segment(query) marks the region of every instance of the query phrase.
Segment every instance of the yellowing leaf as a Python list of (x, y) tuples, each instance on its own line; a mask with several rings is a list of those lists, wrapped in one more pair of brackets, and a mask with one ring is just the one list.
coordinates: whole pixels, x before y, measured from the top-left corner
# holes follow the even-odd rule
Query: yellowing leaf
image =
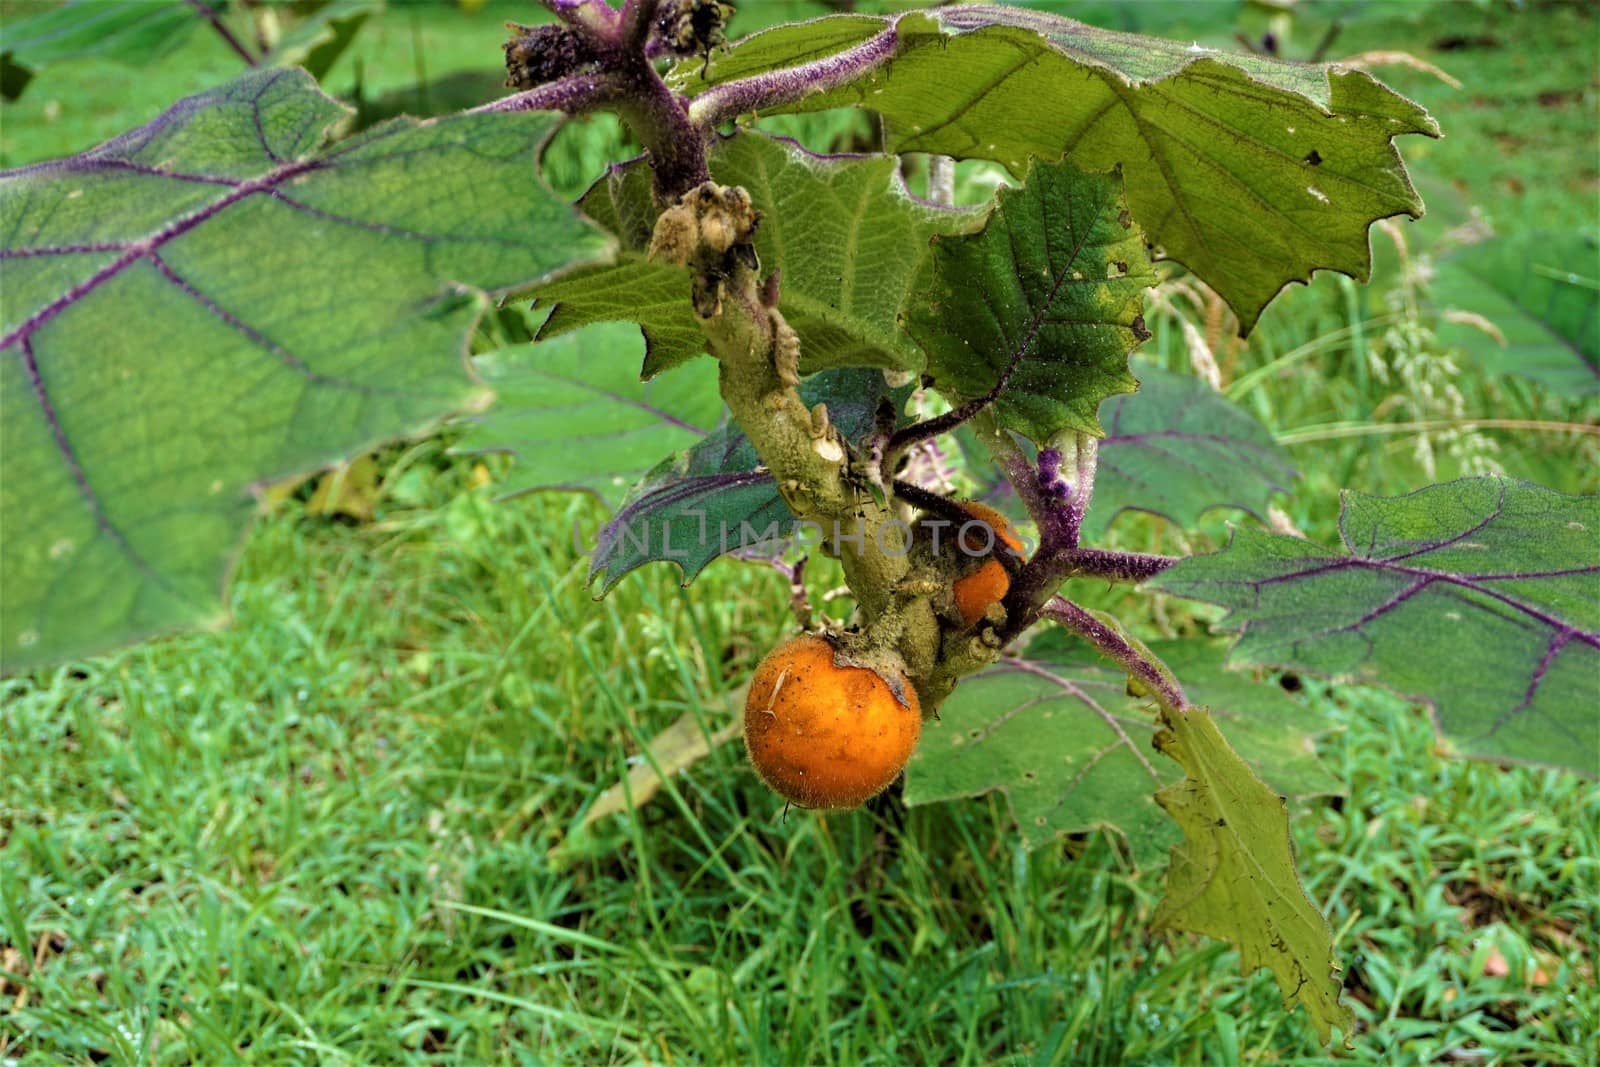
[(1353, 1016), (1339, 1000), (1341, 985), (1329, 925), (1305, 892), (1296, 873), (1285, 804), (1230, 747), (1205, 709), (1196, 708), (1165, 717), (1155, 747), (1185, 767), (1185, 781), (1157, 792), (1156, 800), (1180, 825), (1185, 839), (1172, 848), (1166, 893), (1155, 912), (1155, 927), (1190, 931), (1229, 942), (1237, 948), (1247, 975), (1264, 966), (1273, 972), (1288, 1008), (1304, 1004), (1324, 1042), (1335, 1024), (1349, 1035)]

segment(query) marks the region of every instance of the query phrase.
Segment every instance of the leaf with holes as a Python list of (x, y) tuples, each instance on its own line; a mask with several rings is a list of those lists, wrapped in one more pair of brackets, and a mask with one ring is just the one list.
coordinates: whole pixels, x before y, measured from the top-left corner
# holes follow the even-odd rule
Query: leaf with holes
[[(934, 235), (964, 232), (982, 220), (982, 211), (942, 209), (908, 197), (893, 157), (816, 156), (791, 141), (744, 133), (715, 143), (708, 164), (717, 182), (746, 187), (763, 216), (754, 243), (764, 271), (781, 271), (780, 309), (801, 337), (804, 373), (847, 365), (921, 371), (923, 354), (900, 329), (897, 321), (918, 265)], [(704, 338), (686, 297), (690, 283), (685, 269), (645, 260), (655, 217), (648, 166), (639, 161), (615, 167), (579, 203), (591, 218), (618, 237), (625, 251), (614, 265), (579, 272), (535, 293), (541, 301), (556, 305), (540, 336), (552, 336), (590, 322), (623, 319), (640, 323), (649, 342), (643, 376), (653, 376), (704, 352)]]
[[(1149, 755), (1156, 724), (1145, 702), (1128, 697), (1126, 673), (1056, 631), (1047, 631), (1026, 648), (1026, 660), (1008, 659), (963, 681), (928, 725), (907, 771), (906, 802), (912, 806), (1001, 791), (1006, 795), (1025, 845), (1033, 849), (1063, 834), (1104, 827), (1123, 834), (1142, 866), (1155, 862), (1176, 838), (1175, 828), (1152, 800), (1152, 793), (1179, 780), (1171, 766)], [(1237, 746), (1256, 768), (1288, 793), (1304, 795), (1337, 791), (1338, 783), (1316, 759), (1311, 738), (1325, 724), (1310, 717), (1307, 708), (1276, 685), (1223, 669), (1223, 648), (1205, 641), (1156, 642), (1152, 647), (1182, 682), (1191, 698), (1216, 706)]]
[(0, 506), (6, 535), (0, 547), (0, 662), (13, 669), (219, 618), (227, 564), (255, 505), (251, 488), (370, 449), (381, 441), (420, 430), (483, 397), (464, 364), (465, 340), (487, 302), (483, 290), (505, 291), (606, 253), (610, 242), (531, 176), (532, 150), (558, 120), (547, 114), (466, 116), (427, 123), (396, 121), (319, 151), (324, 134), (343, 112), (302, 70), (258, 71), (179, 103), (151, 123), (79, 156), (0, 174), (0, 250), (6, 277), (0, 296), (0, 448), (6, 463)]
[(1100, 434), (1096, 412), (1103, 399), (1138, 386), (1128, 367), (1128, 353), (1150, 335), (1141, 316), (1145, 288), (1155, 283), (1138, 229), (1130, 223), (1117, 176), (1085, 174), (1069, 164), (1035, 165), (1020, 189), (1002, 189), (984, 230), (974, 235), (939, 238), (919, 275), (906, 318), (907, 329), (928, 354), (927, 372), (937, 389), (956, 403), (995, 393), (994, 408), (998, 422), (1042, 444), (1064, 429)]
[(1573, 497), (1507, 478), (1485, 477), (1450, 482), (1391, 499), (1346, 492), (1339, 524), (1344, 545), (1336, 551), (1292, 537), (1239, 528), (1224, 552), (1182, 561), (1147, 587), (1229, 607), (1225, 627), (1243, 631), (1232, 655), (1237, 663), (1286, 666), (1377, 684), (1432, 703), (1443, 735), (1465, 756), (1548, 764), (1600, 776), (1595, 700), (1600, 670), (1600, 497)]
[(744, 108), (732, 80), (809, 61), (819, 63), (811, 82), (826, 89), (795, 94), (762, 114), (857, 106), (883, 116), (889, 152), (924, 152), (997, 161), (1021, 175), (1031, 159), (1068, 158), (1088, 171), (1123, 167), (1130, 210), (1163, 255), (1184, 264), (1226, 298), (1247, 331), (1283, 285), (1326, 267), (1364, 280), (1371, 269), (1366, 228), (1378, 218), (1423, 211), (1391, 139), (1400, 134), (1439, 132), (1428, 113), (1359, 70), (1283, 61), (1104, 30), (1046, 13), (996, 5), (969, 5), (881, 18), (852, 15), (777, 28), (749, 38), (715, 61), (704, 80), (698, 63), (682, 63), (673, 74), (680, 88), (700, 95), (694, 106), (699, 114)]
[(1284, 490), (1297, 475), (1285, 450), (1259, 421), (1199, 378), (1165, 371), (1147, 360), (1135, 359), (1131, 367), (1141, 386), (1134, 395), (1109, 398), (1099, 410), (1107, 435), (1099, 444), (1093, 502), (1082, 529), (1084, 538), (1097, 541), (1122, 511), (1134, 509), (1156, 514), (1188, 529), (1208, 510), (1230, 506), (1264, 519), (1272, 494)]
[(1445, 312), (1440, 338), (1460, 344), (1491, 374), (1515, 374), (1536, 380), (1569, 397), (1600, 393), (1600, 253), (1593, 234), (1534, 232), (1496, 238), (1449, 255), (1439, 265), (1428, 295)]
[[(796, 531), (795, 519), (749, 441), (736, 425), (726, 420), (698, 444), (660, 463), (633, 489), (623, 507), (601, 531), (591, 560), (590, 581), (603, 575), (602, 592), (609, 590), (623, 575), (650, 561), (676, 563), (688, 583), (715, 558), (732, 553), (773, 555), (797, 537), (816, 537), (816, 529)], [(880, 406), (886, 404), (898, 413), (904, 408), (910, 389), (888, 390), (880, 371), (840, 369), (820, 373), (802, 382), (799, 392), (807, 407), (825, 403), (832, 423), (847, 441), (858, 442), (875, 429)]]
[(602, 323), (533, 344), (516, 346), (480, 356), (474, 361), (479, 374), (496, 393), (497, 403), (486, 412), (467, 417), (468, 431), (453, 449), (458, 452), (508, 452), (517, 458), (502, 488), (512, 494), (541, 489), (579, 489), (593, 493), (615, 508), (655, 457), (700, 443), (718, 425), (723, 409), (717, 389), (717, 365), (707, 360), (650, 382), (640, 382), (637, 372), (643, 348), (638, 327), (628, 323)]
[(1324, 1044), (1335, 1026), (1350, 1035), (1353, 1015), (1339, 1000), (1341, 988), (1331, 930), (1302, 885), (1297, 875), (1284, 800), (1255, 774), (1218, 731), (1215, 712), (1196, 707), (1166, 716), (1154, 742), (1159, 751), (1180, 763), (1187, 774), (1181, 783), (1163, 789), (1155, 798), (1180, 826), (1185, 839), (1172, 848), (1165, 893), (1152, 920), (1155, 929), (1180, 929), (1233, 943), (1247, 975), (1264, 966), (1273, 973), (1288, 1009), (1303, 1004)]

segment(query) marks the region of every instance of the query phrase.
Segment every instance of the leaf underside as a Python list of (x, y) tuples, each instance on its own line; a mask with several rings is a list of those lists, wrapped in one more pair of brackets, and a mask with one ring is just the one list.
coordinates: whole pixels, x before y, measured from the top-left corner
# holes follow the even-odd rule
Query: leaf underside
[(429, 123), (396, 121), (319, 152), (317, 146), (344, 111), (302, 71), (262, 70), (180, 102), (152, 122), (80, 156), (0, 174), (0, 252), (6, 271), (0, 302), (0, 448), (7, 464), (0, 500), (6, 535), (0, 550), (0, 661), (10, 670), (221, 618), (220, 592), (230, 558), (255, 505), (252, 487), (330, 463), (429, 424), (483, 397), (466, 369), (464, 345), (490, 290), (506, 290), (606, 253), (610, 242), (531, 176), (532, 149), (557, 120), (545, 114), (465, 116)]
[[(709, 165), (715, 181), (745, 187), (763, 215), (754, 243), (764, 271), (781, 270), (780, 309), (802, 339), (803, 373), (840, 366), (872, 366), (916, 372), (922, 369), (923, 356), (896, 323), (919, 263), (935, 234), (964, 232), (982, 220), (982, 211), (940, 209), (907, 196), (893, 157), (828, 157), (811, 154), (792, 141), (751, 133), (718, 140), (710, 150)], [(656, 216), (647, 164), (636, 161), (616, 166), (581, 199), (580, 208), (603, 228), (617, 236), (624, 250), (614, 265), (578, 272), (534, 293), (540, 303), (556, 305), (540, 336), (547, 338), (596, 321), (626, 320), (640, 323), (649, 344), (642, 376), (652, 377), (705, 352), (704, 337), (687, 299), (690, 283), (685, 269), (644, 259)]]
[(749, 74), (829, 57), (887, 31), (895, 35), (892, 61), (841, 86), (772, 108), (767, 113), (814, 111), (846, 106), (868, 107), (884, 117), (888, 152), (923, 152), (999, 162), (1021, 175), (1030, 160), (1066, 157), (1087, 171), (1122, 167), (1131, 212), (1163, 255), (1187, 266), (1227, 300), (1247, 332), (1281, 287), (1325, 267), (1365, 280), (1371, 267), (1366, 228), (1375, 220), (1399, 214), (1419, 216), (1423, 209), (1390, 139), (1401, 134), (1439, 132), (1425, 111), (1357, 69), (1300, 64), (1123, 34), (1020, 8), (975, 4), (908, 13), (892, 20), (848, 15), (773, 29), (742, 42), (713, 65), (708, 80), (698, 78), (699, 65), (682, 64), (674, 75), (690, 93)]
[[(1036, 848), (1063, 834), (1107, 827), (1124, 835), (1139, 866), (1153, 865), (1176, 839), (1175, 828), (1153, 802), (1152, 792), (1178, 781), (1173, 766), (1150, 755), (1155, 723), (1146, 702), (1127, 696), (1126, 674), (1076, 642), (1047, 631), (1026, 648), (1026, 661), (1008, 659), (963, 681), (928, 726), (907, 771), (906, 802), (911, 806), (980, 795), (997, 789), (1006, 795), (1025, 847)], [(1315, 757), (1311, 736), (1323, 725), (1309, 720), (1307, 709), (1274, 684), (1223, 669), (1223, 647), (1202, 641), (1156, 643), (1152, 648), (1180, 678), (1190, 694), (1217, 707), (1234, 743), (1255, 768), (1289, 793), (1304, 795), (1337, 791), (1338, 784)]]
[(918, 279), (906, 319), (907, 330), (923, 347), (934, 386), (954, 402), (985, 396), (1013, 366), (993, 406), (997, 422), (1042, 444), (1064, 429), (1099, 434), (1097, 409), (1104, 398), (1138, 387), (1127, 365), (1130, 351), (1149, 336), (1141, 316), (1145, 288), (1155, 284), (1140, 234), (1130, 221), (1116, 174), (1084, 174), (1069, 164), (1035, 165), (1022, 188), (1002, 190), (982, 232), (938, 239)]
[(1184, 528), (1192, 528), (1204, 513), (1214, 508), (1238, 508), (1264, 520), (1273, 493), (1285, 490), (1297, 476), (1289, 456), (1269, 430), (1245, 410), (1195, 376), (1171, 373), (1146, 360), (1135, 358), (1131, 366), (1141, 385), (1135, 394), (1108, 399), (1099, 410), (1106, 434), (1098, 446), (1094, 499), (1081, 530), (1085, 540), (1099, 540), (1121, 512), (1132, 509), (1156, 514)]
[(1184, 839), (1172, 848), (1165, 893), (1156, 910), (1153, 927), (1186, 930), (1231, 943), (1238, 951), (1246, 975), (1266, 966), (1273, 973), (1288, 1008), (1304, 1004), (1324, 1044), (1335, 1026), (1350, 1035), (1353, 1015), (1339, 1000), (1341, 983), (1329, 925), (1304, 890), (1297, 875), (1285, 803), (1223, 739), (1210, 711), (1197, 707), (1167, 717), (1155, 741), (1158, 749), (1181, 764), (1187, 774), (1182, 782), (1164, 789), (1155, 798), (1182, 828)]
[(1572, 497), (1509, 478), (1485, 477), (1450, 482), (1391, 499), (1346, 492), (1339, 524), (1344, 545), (1335, 551), (1300, 539), (1240, 528), (1222, 553), (1185, 560), (1149, 584), (1153, 589), (1230, 608), (1224, 627), (1242, 631), (1232, 655), (1237, 663), (1291, 667), (1378, 684), (1433, 705), (1441, 732), (1461, 755), (1548, 764), (1600, 777), (1600, 726), (1595, 713), (1600, 666), (1600, 497)]

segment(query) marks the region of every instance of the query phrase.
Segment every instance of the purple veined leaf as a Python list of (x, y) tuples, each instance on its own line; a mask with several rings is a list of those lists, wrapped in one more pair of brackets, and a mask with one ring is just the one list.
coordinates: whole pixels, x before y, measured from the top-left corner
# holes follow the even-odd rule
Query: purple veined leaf
[(1340, 549), (1246, 528), (1237, 529), (1224, 552), (1182, 561), (1147, 587), (1231, 609), (1222, 626), (1242, 632), (1231, 657), (1239, 664), (1286, 666), (1383, 686), (1432, 704), (1439, 729), (1455, 751), (1466, 756), (1552, 765), (1600, 777), (1600, 512), (1600, 497), (1571, 497), (1511, 478), (1481, 477), (1435, 485), (1401, 497), (1383, 498), (1348, 492), (1343, 496)]
[[(909, 197), (892, 156), (819, 156), (786, 139), (747, 132), (715, 141), (707, 159), (714, 180), (747, 188), (763, 217), (754, 241), (764, 272), (780, 271), (780, 309), (802, 339), (803, 373), (844, 366), (880, 367), (915, 372), (922, 370), (923, 354), (899, 327), (898, 318), (931, 237), (968, 231), (981, 222), (984, 211), (941, 208)], [(648, 379), (705, 352), (703, 333), (684, 295), (690, 285), (686, 269), (645, 259), (656, 216), (648, 165), (636, 161), (617, 165), (580, 200), (580, 206), (598, 225), (617, 236), (623, 251), (614, 263), (576, 273), (536, 292), (540, 305), (554, 305), (540, 337), (551, 337), (592, 322), (624, 320), (640, 323), (648, 342), (643, 374)]]
[(260, 70), (178, 103), (156, 120), (82, 155), (0, 174), (0, 451), (6, 459), (0, 506), (6, 536), (0, 544), (0, 661), (10, 670), (218, 619), (228, 563), (255, 508), (254, 488), (428, 428), (447, 414), (485, 399), (465, 364), (465, 344), (492, 291), (506, 292), (609, 253), (611, 244), (532, 174), (533, 148), (559, 120), (550, 114), (460, 116), (431, 122), (395, 121), (319, 151), (327, 132), (345, 112), (301, 70)]
[[(921, 152), (999, 162), (1020, 176), (1030, 160), (1066, 158), (1087, 171), (1122, 166), (1131, 213), (1163, 256), (1183, 263), (1229, 301), (1246, 331), (1283, 286), (1329, 268), (1364, 280), (1371, 268), (1366, 229), (1378, 218), (1423, 213), (1392, 140), (1402, 134), (1439, 134), (1427, 112), (1361, 71), (1331, 65), (1305, 64), (1105, 30), (1016, 5), (951, 5), (882, 19), (852, 14), (775, 28), (738, 43), (701, 78), (701, 64), (685, 62), (673, 71), (676, 85), (695, 96), (690, 113), (705, 122), (757, 111), (761, 115), (862, 106), (882, 116), (889, 152)], [(773, 97), (773, 84), (797, 87)]]
[(1592, 396), (1600, 392), (1600, 247), (1593, 235), (1577, 232), (1537, 232), (1497, 237), (1454, 253), (1441, 260), (1429, 289), (1430, 300), (1444, 311), (1440, 337), (1459, 344), (1487, 371), (1494, 374), (1513, 374), (1533, 379), (1566, 396)]
[[(733, 422), (727, 421), (694, 446), (661, 462), (635, 487), (614, 517), (600, 532), (591, 561), (590, 580), (602, 578), (601, 593), (608, 591), (624, 574), (651, 561), (676, 563), (688, 584), (718, 556), (775, 554), (816, 532), (800, 530), (751, 443)], [(887, 402), (897, 413), (903, 410), (908, 390), (889, 390), (881, 372), (862, 368), (825, 371), (803, 381), (798, 390), (807, 407), (826, 403), (831, 422), (847, 441), (859, 441), (874, 429), (880, 404)]]
[[(1064, 834), (1106, 827), (1123, 835), (1140, 866), (1157, 865), (1179, 835), (1155, 801), (1153, 794), (1182, 780), (1181, 770), (1151, 749), (1156, 723), (1147, 701), (1127, 696), (1127, 674), (1059, 630), (1046, 629), (1026, 647), (1023, 659), (1008, 658), (962, 682), (940, 710), (940, 719), (929, 724), (907, 771), (906, 802), (911, 806), (976, 796), (998, 789), (1006, 795), (1024, 845), (1034, 849)], [(1312, 738), (1328, 725), (1277, 685), (1224, 669), (1224, 646), (1207, 641), (1168, 641), (1149, 646), (1180, 679), (1193, 702), (1211, 707), (1241, 755), (1283, 794), (1305, 796), (1337, 792), (1340, 785), (1317, 759)]]
[(1096, 411), (1105, 398), (1137, 387), (1128, 367), (1128, 353), (1150, 336), (1142, 317), (1144, 290), (1155, 283), (1140, 231), (1130, 221), (1117, 174), (1087, 174), (1068, 163), (1035, 165), (1020, 188), (1002, 188), (983, 230), (975, 234), (937, 238), (918, 278), (905, 317), (906, 330), (927, 352), (927, 373), (936, 388), (955, 404), (994, 394), (993, 409), (997, 423), (1042, 444), (1061, 431), (1100, 434)]
[(1084, 538), (1097, 541), (1122, 512), (1132, 509), (1156, 514), (1188, 529), (1207, 511), (1217, 508), (1237, 508), (1264, 520), (1273, 493), (1284, 491), (1298, 476), (1287, 453), (1267, 428), (1242, 408), (1198, 378), (1166, 371), (1147, 360), (1134, 358), (1132, 368), (1141, 385), (1136, 393), (1110, 398), (1101, 405), (1100, 418), (1106, 433), (1099, 445), (1093, 502), (1082, 526)]

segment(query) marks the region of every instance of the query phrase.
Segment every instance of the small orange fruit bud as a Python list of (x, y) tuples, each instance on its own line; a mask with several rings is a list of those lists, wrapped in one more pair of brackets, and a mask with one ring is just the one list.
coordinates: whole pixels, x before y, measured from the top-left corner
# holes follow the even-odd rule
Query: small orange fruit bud
[[(1010, 588), (1009, 577), (1004, 566), (997, 560), (990, 558), (973, 571), (955, 580), (952, 587), (953, 600), (965, 626), (970, 628), (985, 616), (991, 606), (1004, 598)], [(993, 532), (996, 550), (1001, 542), (1015, 552), (1022, 551), (1022, 543), (1012, 531), (1008, 521), (1001, 513), (983, 504), (967, 503), (962, 505), (975, 521), (987, 524)], [(981, 536), (981, 531), (970, 530), (964, 538), (958, 528), (958, 545), (962, 551), (980, 550), (989, 539)]]
[[(921, 716), (915, 691), (903, 674), (890, 681), (868, 667), (836, 665), (834, 644), (817, 635), (801, 635), (781, 644), (764, 659), (755, 672), (748, 695), (745, 717), (745, 740), (751, 761), (763, 781), (778, 794), (804, 808), (836, 809), (857, 807), (887, 787), (901, 772), (913, 752), (920, 734)], [(906, 704), (896, 698), (895, 689), (904, 695)]]

